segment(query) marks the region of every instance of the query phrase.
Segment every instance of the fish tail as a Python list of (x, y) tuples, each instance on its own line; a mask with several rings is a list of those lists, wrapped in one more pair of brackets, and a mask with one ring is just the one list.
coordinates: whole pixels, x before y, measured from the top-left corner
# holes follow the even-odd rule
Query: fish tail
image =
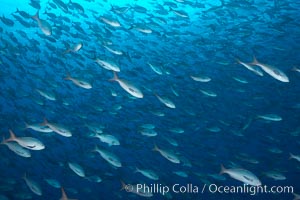
[(6, 141), (11, 141), (16, 139), (16, 137), (14, 133), (10, 128), (9, 130), (10, 136), (7, 140), (6, 138)]
[(289, 153), (290, 157), (288, 158), (291, 159), (295, 156), (291, 153)]
[(45, 117), (44, 120), (41, 124), (42, 126), (46, 126), (48, 123), (47, 119)]
[(62, 55), (64, 55), (71, 52), (71, 48), (70, 50), (69, 48), (63, 52)]
[(93, 148), (92, 152), (97, 152), (99, 150), (97, 145), (95, 145), (94, 150)]
[(119, 78), (118, 77), (116, 72), (115, 71), (113, 72), (114, 74), (113, 78), (109, 79), (109, 81), (118, 81)]
[(137, 166), (134, 172), (135, 173), (139, 172), (140, 170)]
[(25, 126), (25, 128), (23, 129), (28, 129), (30, 125), (26, 122), (24, 122)]
[(154, 148), (151, 150), (155, 151), (159, 151), (159, 149), (156, 144), (154, 144)]
[(39, 20), (39, 9), (34, 16), (32, 16), (33, 19), (38, 20)]
[(253, 61), (249, 64), (256, 65), (259, 63), (258, 60), (257, 61), (255, 54), (253, 57)]
[(67, 80), (71, 80), (71, 76), (70, 76), (69, 72), (67, 72), (66, 77), (63, 79)]
[(122, 186), (121, 187), (120, 191), (124, 190), (125, 188), (126, 190), (126, 185), (124, 181), (122, 180), (120, 180)]
[(61, 199), (68, 199), (63, 187), (61, 187), (62, 196)]
[(223, 165), (222, 163), (221, 165), (221, 170), (219, 174), (221, 174), (225, 173), (226, 169)]
[(113, 5), (111, 4), (110, 3), (111, 9), (110, 7), (110, 11), (113, 11), (114, 9)]
[(236, 63), (240, 64), (241, 62), (242, 61), (238, 58), (235, 58)]

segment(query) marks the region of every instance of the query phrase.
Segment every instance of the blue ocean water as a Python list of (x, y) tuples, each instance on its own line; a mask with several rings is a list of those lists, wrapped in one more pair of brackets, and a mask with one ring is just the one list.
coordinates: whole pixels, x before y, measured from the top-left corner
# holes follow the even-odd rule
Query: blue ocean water
[[(154, 0), (136, 1), (84, 0), (14, 1), (4, 0), (1, 5), (0, 30), (1, 34), (0, 53), (1, 107), (1, 132), (3, 139), (0, 148), (0, 199), (61, 199), (63, 188), (68, 199), (142, 199), (146, 198), (163, 199), (299, 199), (300, 189), (299, 113), (300, 45), (300, 2), (291, 0)], [(243, 186), (246, 181), (249, 186), (259, 180), (268, 190), (255, 194), (251, 192), (235, 192), (234, 188)], [(222, 164), (226, 168), (225, 173), (220, 174)], [(162, 189), (169, 189), (169, 194), (162, 194)], [(224, 191), (224, 187), (229, 187), (231, 191)], [(39, 17), (31, 18), (38, 12)], [(11, 137), (10, 131), (17, 137)]]

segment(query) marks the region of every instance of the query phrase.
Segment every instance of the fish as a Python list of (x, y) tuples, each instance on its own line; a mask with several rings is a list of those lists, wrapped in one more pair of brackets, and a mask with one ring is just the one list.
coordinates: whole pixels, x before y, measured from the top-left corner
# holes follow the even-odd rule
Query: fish
[(200, 82), (207, 82), (211, 81), (211, 78), (207, 76), (191, 76), (193, 75), (189, 76), (195, 81)]
[(69, 8), (75, 9), (76, 10), (80, 13), (83, 14), (84, 12), (84, 8), (78, 3), (76, 3), (71, 0), (69, 0), (68, 7)]
[(175, 10), (171, 7), (169, 7), (170, 11), (171, 11), (176, 15), (183, 18), (189, 18), (188, 14), (184, 11), (180, 10)]
[(177, 155), (170, 151), (160, 149), (155, 145), (153, 149), (153, 151), (157, 151), (164, 157), (168, 160), (172, 162), (172, 163), (179, 164), (180, 162), (180, 160)]
[(121, 27), (121, 25), (118, 21), (113, 19), (109, 19), (105, 17), (100, 17), (99, 19), (106, 24), (110, 25), (112, 27), (116, 27), (114, 28)]
[(116, 55), (123, 55), (123, 52), (118, 50), (114, 50), (111, 48), (105, 45), (102, 46), (110, 52)]
[(300, 162), (300, 155), (295, 155), (291, 153), (290, 154), (289, 160), (290, 159), (294, 159)]
[(26, 174), (26, 172), (23, 177), (24, 181), (25, 179), (26, 184), (33, 193), (39, 196), (42, 196), (42, 191), (40, 186), (37, 182), (33, 180), (28, 178)]
[(138, 132), (145, 136), (152, 137), (157, 136), (157, 132), (153, 129), (141, 128), (143, 129), (139, 129)]
[(55, 179), (44, 179), (49, 185), (55, 188), (61, 188), (61, 184), (59, 183), (60, 182)]
[(236, 59), (237, 63), (241, 64), (242, 65), (249, 70), (253, 72), (257, 75), (259, 76), (263, 76), (264, 75), (262, 71), (260, 70), (258, 69), (260, 68), (256, 68), (250, 64), (245, 63), (241, 61), (237, 58)]
[(73, 46), (69, 48), (65, 51), (62, 53), (65, 54), (72, 52), (75, 53), (79, 51), (83, 46), (83, 44), (84, 43), (80, 42), (73, 45)]
[(66, 13), (68, 13), (68, 5), (66, 4), (61, 0), (53, 0), (54, 3), (62, 10)]
[(294, 67), (290, 70), (297, 72), (299, 72), (300, 74), (300, 69), (298, 67)]
[(159, 176), (152, 170), (148, 169), (140, 169), (136, 167), (136, 169), (135, 173), (137, 173), (137, 172), (142, 174), (144, 176), (152, 180), (159, 180)]
[(122, 7), (119, 7), (111, 5), (111, 7), (110, 11), (111, 11), (118, 14), (124, 14), (131, 8), (126, 6)]
[(153, 124), (143, 124), (139, 126), (141, 129), (155, 129), (156, 126)]
[(146, 197), (152, 197), (153, 195), (153, 193), (145, 188), (145, 189), (143, 188), (139, 189), (139, 187), (136, 183), (136, 185), (126, 184), (122, 181), (121, 182), (122, 186), (121, 190), (126, 190), (124, 191), (129, 192), (135, 194), (139, 196)]
[(86, 178), (87, 180), (91, 182), (99, 183), (103, 181), (102, 180), (99, 176), (95, 175), (87, 177)]
[(86, 81), (71, 77), (69, 73), (67, 73), (67, 77), (66, 75), (65, 80), (70, 80), (76, 85), (82, 88), (87, 89), (91, 89), (92, 87), (92, 85), (90, 83), (86, 82)]
[(122, 167), (122, 165), (119, 158), (114, 154), (111, 152), (101, 149), (100, 149), (96, 146), (94, 150), (92, 151), (97, 152), (98, 152), (102, 158), (108, 162), (110, 164), (115, 167)]
[(257, 118), (262, 119), (269, 121), (281, 121), (282, 119), (282, 117), (276, 114), (266, 114), (264, 115), (258, 115)]
[(261, 63), (255, 58), (257, 57), (254, 57), (252, 63), (251, 61), (251, 65), (255, 65), (259, 67), (268, 74), (277, 80), (281, 81), (282, 82), (287, 82), (285, 83), (289, 82), (289, 79), (285, 73), (279, 69), (275, 67)]
[(39, 94), (47, 99), (52, 101), (56, 101), (56, 98), (54, 94), (48, 92), (42, 91), (38, 89), (35, 90), (39, 93)]
[(3, 145), (5, 145), (12, 151), (16, 154), (22, 157), (28, 158), (31, 157), (31, 154), (29, 150), (25, 148), (24, 148), (17, 143), (15, 142), (7, 142), (4, 140), (0, 143)]
[(182, 171), (173, 171), (173, 173), (181, 177), (186, 178), (188, 177), (188, 174), (186, 172)]
[(153, 32), (152, 29), (149, 28), (144, 26), (136, 25), (135, 26), (131, 26), (129, 29), (129, 30), (134, 29), (142, 33), (147, 34), (151, 34)]
[(163, 72), (161, 68), (161, 67), (154, 65), (152, 65), (152, 64), (148, 62), (149, 63), (147, 63), (150, 67), (156, 74), (161, 75), (163, 74)]
[(10, 19), (3, 16), (1, 18), (0, 16), (0, 20), (6, 25), (12, 27), (14, 26), (14, 21)]
[(169, 108), (175, 109), (176, 107), (174, 103), (168, 98), (166, 97), (162, 97), (156, 94), (155, 95), (161, 103), (162, 103)]
[(170, 128), (169, 131), (176, 134), (181, 134), (185, 132), (184, 129), (180, 128)]
[(119, 66), (114, 63), (115, 62), (102, 60), (98, 58), (95, 60), (95, 62), (105, 69), (110, 70), (116, 72), (120, 72), (120, 70)]
[(262, 185), (261, 184), (261, 181), (251, 172), (245, 169), (239, 168), (235, 168), (227, 169), (222, 165), (221, 164), (221, 169), (220, 174), (222, 174), (226, 173), (227, 174), (234, 179), (238, 180), (242, 182), (247, 185), (258, 186)]
[(38, 132), (47, 133), (53, 132), (53, 130), (46, 126), (43, 126), (39, 124), (27, 124), (25, 121), (25, 128), (27, 129), (31, 129)]
[(239, 77), (233, 77), (234, 80), (240, 83), (246, 84), (249, 82), (243, 78)]
[(70, 131), (64, 127), (56, 124), (49, 123), (47, 119), (45, 118), (43, 123), (40, 125), (46, 126), (48, 127), (56, 133), (57, 133), (62, 136), (67, 137), (71, 137), (72, 135), (71, 131)]
[(217, 97), (217, 94), (215, 92), (207, 90), (204, 90), (200, 89), (200, 92), (205, 95), (211, 97)]
[(37, 21), (39, 27), (43, 33), (47, 36), (53, 35), (52, 34), (52, 28), (50, 24), (48, 22), (44, 20), (39, 18), (39, 9), (36, 14), (33, 16), (32, 17), (33, 19)]
[(102, 142), (106, 143), (110, 146), (116, 145), (120, 145), (120, 142), (119, 141), (115, 136), (107, 134), (97, 134), (97, 133), (92, 137), (96, 137), (97, 138)]
[(137, 87), (132, 83), (128, 81), (123, 79), (119, 79), (119, 77), (118, 77), (116, 72), (114, 72), (114, 77), (109, 81), (113, 81), (118, 82), (121, 87), (127, 92), (133, 96), (137, 98), (143, 98), (144, 96), (140, 89)]
[(267, 177), (272, 178), (274, 180), (286, 180), (286, 177), (281, 173), (274, 171), (270, 171), (265, 173), (264, 173)]
[(68, 165), (71, 170), (76, 174), (81, 177), (85, 177), (85, 173), (83, 169), (79, 164), (71, 162), (68, 162)]
[(41, 150), (45, 149), (45, 145), (39, 140), (35, 138), (29, 137), (16, 137), (12, 130), (9, 130), (10, 136), (8, 139), (4, 140), (4, 142), (9, 142), (13, 141), (18, 143), (21, 146), (27, 149), (34, 150)]

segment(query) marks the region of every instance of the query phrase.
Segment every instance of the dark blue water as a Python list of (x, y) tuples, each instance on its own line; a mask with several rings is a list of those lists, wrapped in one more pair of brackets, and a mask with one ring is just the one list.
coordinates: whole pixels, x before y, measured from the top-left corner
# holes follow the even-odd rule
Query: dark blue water
[[(0, 97), (1, 133), (3, 137), (0, 164), (0, 199), (61, 199), (63, 187), (69, 199), (145, 199), (141, 195), (121, 190), (123, 181), (127, 184), (145, 184), (150, 187), (156, 184), (163, 188), (169, 188), (170, 192), (166, 196), (152, 190), (153, 199), (293, 199), (292, 193), (300, 193), (299, 135), (300, 103), (299, 99), (300, 59), (300, 2), (289, 0), (244, 0), (212, 0), (198, 1), (186, 0), (134, 1), (60, 0), (40, 1), (36, 0), (13, 2), (8, 0), (2, 2), (0, 29), (1, 36), (0, 49), (0, 74), (1, 88)], [(233, 187), (243, 186), (244, 182), (225, 174), (219, 175), (221, 163), (228, 169), (242, 169), (252, 172), (246, 179), (258, 178), (268, 191), (255, 194), (248, 191), (243, 194), (232, 191), (226, 194), (222, 188), (217, 192), (213, 191), (215, 185)], [(43, 143), (45, 149), (33, 151), (21, 145), (23, 137), (31, 137)], [(96, 146), (100, 149), (112, 153), (121, 164), (118, 168), (94, 151)], [(151, 170), (160, 178), (156, 181), (136, 172), (136, 168)], [(31, 157), (21, 157), (8, 148), (9, 143), (30, 153)], [(72, 137), (66, 137), (52, 129), (53, 123), (71, 132)], [(153, 149), (156, 144), (160, 151), (169, 152), (179, 163), (172, 162)], [(69, 167), (69, 163), (79, 164), (84, 172), (83, 177), (79, 176)], [(26, 124), (37, 125), (54, 132), (45, 133), (26, 128)], [(119, 145), (108, 145), (109, 141), (99, 140), (95, 135), (117, 139)], [(27, 181), (33, 180), (41, 195), (34, 193), (23, 177), (25, 173)], [(54, 178), (59, 184), (56, 188), (45, 180)], [(9, 134), (10, 128), (18, 138), (12, 141)], [(271, 186), (277, 186), (278, 191), (270, 194)], [(31, 18), (39, 11), (39, 20)], [(114, 74), (116, 70), (118, 80), (111, 80)], [(252, 63), (255, 56), (259, 63)], [(297, 157), (290, 160), (290, 153)], [(286, 185), (294, 190), (287, 191)], [(190, 186), (193, 191), (185, 191)], [(50, 123), (42, 124), (45, 119)], [(178, 186), (183, 186), (180, 193)]]

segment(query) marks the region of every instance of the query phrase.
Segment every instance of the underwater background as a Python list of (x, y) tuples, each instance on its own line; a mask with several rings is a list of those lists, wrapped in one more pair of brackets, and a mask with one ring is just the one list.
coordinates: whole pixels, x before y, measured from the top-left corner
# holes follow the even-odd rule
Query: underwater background
[[(0, 148), (0, 199), (61, 199), (63, 190), (69, 199), (145, 199), (147, 195), (155, 199), (300, 199), (300, 172), (300, 123), (300, 83), (300, 1), (288, 0), (128, 0), (30, 0), (2, 0), (1, 5), (0, 30), (1, 36), (0, 49), (0, 96), (1, 134), (3, 138)], [(226, 186), (240, 186), (244, 184), (238, 177), (251, 181), (257, 178), (265, 186), (293, 186), (293, 192), (261, 193), (255, 195), (212, 192), (208, 190), (210, 184)], [(193, 185), (194, 192), (170, 192), (164, 195), (160, 192), (140, 193), (134, 190), (127, 192), (122, 182), (133, 185), (139, 184), (167, 186), (171, 189), (176, 184), (182, 186)], [(221, 165), (234, 171), (238, 178), (232, 178), (228, 172), (220, 175)], [(8, 132), (14, 133), (16, 138)]]

